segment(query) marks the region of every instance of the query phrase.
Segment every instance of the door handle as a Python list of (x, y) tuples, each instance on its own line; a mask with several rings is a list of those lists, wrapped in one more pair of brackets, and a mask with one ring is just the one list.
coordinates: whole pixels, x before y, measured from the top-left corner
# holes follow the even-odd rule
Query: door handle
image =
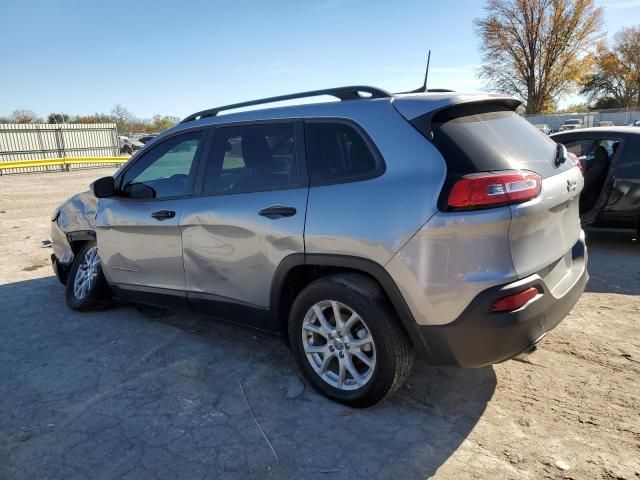
[(274, 205), (263, 209), (257, 213), (262, 216), (272, 219), (276, 219), (284, 217), (289, 217), (295, 215), (298, 211), (293, 207), (287, 207), (278, 205)]
[(164, 210), (160, 210), (151, 214), (151, 218), (152, 217), (160, 221), (176, 217), (175, 216), (175, 211)]

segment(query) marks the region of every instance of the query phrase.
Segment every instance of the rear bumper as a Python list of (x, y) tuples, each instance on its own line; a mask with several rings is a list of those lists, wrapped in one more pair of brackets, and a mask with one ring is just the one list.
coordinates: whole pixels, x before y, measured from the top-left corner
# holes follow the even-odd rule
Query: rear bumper
[[(553, 293), (540, 275), (535, 274), (513, 283), (488, 289), (477, 296), (459, 317), (453, 322), (444, 325), (418, 326), (418, 331), (426, 351), (427, 360), (435, 365), (470, 367), (479, 367), (505, 361), (527, 350), (548, 332), (561, 322), (577, 302), (584, 290), (589, 277), (586, 266), (587, 256), (585, 244), (582, 240), (572, 248), (572, 254), (574, 267), (570, 286), (560, 295)], [(530, 287), (536, 287), (543, 293), (519, 309), (511, 312), (499, 313), (490, 312), (494, 300)]]

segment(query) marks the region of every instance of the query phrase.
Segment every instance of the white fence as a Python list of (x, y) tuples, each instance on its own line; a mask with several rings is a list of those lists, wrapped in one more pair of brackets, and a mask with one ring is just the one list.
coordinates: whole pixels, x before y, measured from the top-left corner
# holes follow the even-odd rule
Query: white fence
[(616, 109), (602, 110), (584, 113), (555, 113), (539, 115), (531, 115), (524, 117), (532, 124), (547, 124), (553, 132), (558, 131), (560, 127), (566, 120), (573, 119), (582, 119), (585, 127), (597, 126), (600, 121), (610, 121), (617, 126), (623, 126), (640, 119), (640, 108), (630, 108), (626, 109)]
[[(0, 171), (4, 173), (17, 173), (31, 171), (37, 171), (60, 170), (61, 165), (52, 164), (52, 159), (65, 159), (95, 157), (116, 157), (119, 153), (116, 124), (111, 123), (105, 124), (0, 124)], [(29, 165), (10, 169), (1, 167), (7, 167), (12, 163), (29, 161)], [(84, 160), (81, 166), (88, 167), (104, 166), (104, 162), (91, 163)], [(44, 165), (38, 165), (38, 161), (42, 161)]]

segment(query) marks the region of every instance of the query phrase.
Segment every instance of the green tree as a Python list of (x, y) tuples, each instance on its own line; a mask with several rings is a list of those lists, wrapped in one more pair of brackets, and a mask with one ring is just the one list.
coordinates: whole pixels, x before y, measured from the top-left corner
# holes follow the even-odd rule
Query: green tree
[(526, 104), (527, 115), (549, 111), (560, 96), (573, 90), (589, 68), (592, 60), (586, 53), (596, 40), (602, 23), (603, 9), (595, 6), (594, 0), (488, 0), (485, 6), (485, 17), (474, 20), (485, 58), (479, 74), (492, 86), (521, 98)]
[(569, 105), (565, 108), (556, 110), (556, 113), (586, 113), (590, 111), (589, 104), (587, 103), (581, 103), (577, 104), (573, 104)]
[(178, 117), (170, 116), (164, 116), (157, 114), (153, 116), (153, 117), (150, 123), (150, 132), (160, 132), (172, 127), (176, 125), (180, 120)]
[(52, 113), (48, 115), (47, 119), (47, 123), (53, 124), (57, 124), (68, 123), (70, 120), (70, 116), (66, 114), (62, 113)]

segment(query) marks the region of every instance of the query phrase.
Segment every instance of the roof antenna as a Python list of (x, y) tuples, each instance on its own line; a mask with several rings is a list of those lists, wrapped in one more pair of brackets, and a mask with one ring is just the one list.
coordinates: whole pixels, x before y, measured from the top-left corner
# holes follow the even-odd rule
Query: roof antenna
[(402, 94), (423, 93), (428, 92), (427, 85), (429, 71), (431, 52), (429, 49), (428, 53), (426, 69), (424, 79), (423, 85), (414, 90), (403, 92), (400, 93)]
[(425, 92), (427, 92), (427, 84), (429, 71), (431, 52), (429, 49), (428, 53), (426, 69), (425, 73), (424, 82), (422, 87), (420, 91)]

